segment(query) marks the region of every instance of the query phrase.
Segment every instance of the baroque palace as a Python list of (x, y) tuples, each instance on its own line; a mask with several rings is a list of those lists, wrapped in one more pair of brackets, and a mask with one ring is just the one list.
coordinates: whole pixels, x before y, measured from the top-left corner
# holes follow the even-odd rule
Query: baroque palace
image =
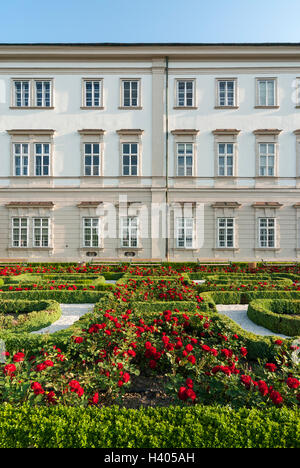
[(41, 44), (1, 44), (0, 53), (0, 258), (4, 260), (65, 261), (96, 259), (167, 259), (177, 261), (215, 260), (296, 260), (300, 254), (300, 44), (294, 44)]

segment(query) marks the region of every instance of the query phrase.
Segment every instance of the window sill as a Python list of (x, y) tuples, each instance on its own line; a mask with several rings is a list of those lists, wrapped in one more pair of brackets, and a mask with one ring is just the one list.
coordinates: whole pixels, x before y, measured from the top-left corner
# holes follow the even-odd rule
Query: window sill
[(10, 106), (9, 109), (16, 110), (52, 110), (56, 108), (53, 106), (47, 106), (49, 107), (43, 106)]
[(263, 251), (278, 252), (282, 250), (279, 248), (269, 248), (265, 247), (267, 248), (256, 248), (253, 250), (258, 251)]
[(80, 109), (83, 110), (103, 110), (105, 109), (104, 106), (81, 106)]
[(256, 106), (253, 108), (258, 109), (278, 109), (281, 107), (276, 105), (274, 106)]
[(53, 251), (53, 247), (9, 247), (8, 250), (11, 251)]
[(180, 247), (176, 247), (172, 250), (177, 251), (188, 251), (188, 252), (190, 251), (195, 252), (200, 250), (196, 248), (188, 248)]
[(103, 251), (104, 249), (104, 247), (102, 246), (98, 247), (80, 247), (79, 250), (82, 251)]
[(231, 109), (239, 109), (239, 106), (215, 106), (215, 109), (217, 110), (226, 109), (224, 110)]
[(238, 252), (241, 250), (238, 248), (229, 248), (223, 247), (220, 247), (212, 249), (215, 251), (225, 251)]
[(174, 106), (173, 109), (176, 110), (180, 110), (182, 109), (187, 110), (196, 110), (199, 108), (196, 106)]
[(144, 108), (141, 106), (119, 106), (118, 109), (121, 110), (141, 110)]
[(142, 251), (145, 249), (142, 247), (118, 247), (117, 251), (118, 250), (121, 251), (125, 251), (132, 252), (130, 251), (137, 252)]

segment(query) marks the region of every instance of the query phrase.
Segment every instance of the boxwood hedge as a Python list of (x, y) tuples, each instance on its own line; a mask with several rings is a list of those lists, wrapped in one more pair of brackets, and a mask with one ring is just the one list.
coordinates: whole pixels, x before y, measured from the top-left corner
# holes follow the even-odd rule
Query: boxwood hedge
[(248, 309), (248, 316), (253, 322), (270, 330), (276, 333), (278, 333), (293, 337), (300, 336), (300, 301), (280, 300), (272, 299), (274, 300), (262, 299), (250, 302)]

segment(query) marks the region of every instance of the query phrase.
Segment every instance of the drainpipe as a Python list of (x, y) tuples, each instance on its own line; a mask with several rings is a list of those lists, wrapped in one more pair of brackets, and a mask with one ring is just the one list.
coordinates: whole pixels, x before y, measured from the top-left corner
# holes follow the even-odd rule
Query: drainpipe
[(168, 236), (169, 232), (169, 58), (167, 55), (166, 60), (166, 83), (165, 102), (166, 124), (165, 133), (166, 131), (166, 178), (165, 182), (166, 188), (165, 192), (166, 194), (165, 200), (166, 204), (166, 242), (165, 246), (166, 260), (168, 263), (170, 259), (169, 256), (169, 240)]

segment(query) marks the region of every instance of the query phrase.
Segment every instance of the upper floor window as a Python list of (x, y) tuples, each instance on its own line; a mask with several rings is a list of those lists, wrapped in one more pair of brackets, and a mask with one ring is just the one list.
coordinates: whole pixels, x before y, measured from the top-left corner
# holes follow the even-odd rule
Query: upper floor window
[(103, 105), (103, 93), (102, 88), (103, 90), (102, 80), (84, 80), (83, 83), (84, 83), (84, 87), (83, 106), (86, 107), (96, 107), (101, 108)]
[(99, 176), (100, 174), (100, 143), (85, 143), (84, 146), (84, 175), (87, 176)]
[(176, 83), (176, 106), (179, 107), (194, 107), (195, 105), (195, 98), (194, 93), (195, 95), (194, 84), (194, 80), (177, 80)]
[(262, 107), (273, 107), (277, 106), (277, 83), (276, 79), (271, 78), (273, 79), (257, 79), (257, 106)]
[(180, 176), (192, 176), (193, 174), (193, 143), (178, 143), (177, 146), (177, 175)]
[(177, 248), (193, 248), (194, 244), (194, 219), (190, 217), (184, 217), (180, 218), (177, 218), (176, 232)]
[(141, 103), (140, 94), (140, 80), (123, 80), (121, 81), (122, 85), (122, 92), (121, 107), (130, 108), (128, 107), (133, 107), (135, 108), (140, 107)]
[(33, 247), (49, 247), (50, 245), (50, 219), (48, 218), (34, 218), (33, 221)]
[(50, 174), (50, 144), (48, 143), (35, 143), (34, 148), (35, 148), (34, 159), (35, 172), (35, 176), (49, 176)]
[(217, 107), (234, 107), (237, 105), (236, 100), (236, 81), (235, 79), (231, 79), (225, 80), (221, 79), (223, 80), (217, 80)]
[(32, 79), (28, 80), (13, 80), (14, 91), (13, 96), (13, 107), (28, 108), (33, 107), (44, 108), (48, 108), (52, 106), (52, 80), (45, 80)]
[(137, 176), (138, 174), (138, 152), (139, 144), (137, 143), (123, 143), (122, 146), (122, 175), (125, 176)]
[(271, 177), (275, 175), (275, 155), (276, 147), (274, 143), (260, 143), (259, 146), (259, 175), (262, 176), (271, 176)]
[(276, 220), (273, 218), (260, 218), (259, 221), (259, 247), (262, 248), (275, 248), (276, 240)]
[(233, 176), (234, 174), (234, 144), (232, 143), (219, 143), (218, 146), (218, 176)]

